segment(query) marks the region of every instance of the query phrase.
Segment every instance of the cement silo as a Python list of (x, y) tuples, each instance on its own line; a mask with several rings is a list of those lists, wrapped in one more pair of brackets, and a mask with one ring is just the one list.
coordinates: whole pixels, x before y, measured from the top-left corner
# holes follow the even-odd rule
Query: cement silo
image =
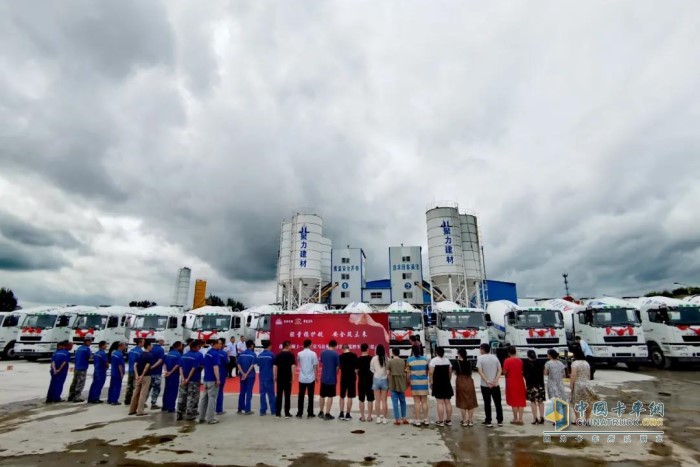
[(477, 219), (473, 214), (460, 214), (457, 203), (441, 203), (436, 206), (430, 206), (426, 212), (428, 240), (428, 250), (429, 270), (433, 287), (440, 290), (439, 299), (445, 299), (457, 303), (461, 306), (482, 306), (484, 290), (483, 288), (484, 278), (481, 249)]
[(310, 211), (296, 213), (290, 218), (283, 221), (280, 242), (280, 253), (278, 271), (278, 283), (280, 299), (284, 309), (296, 309), (300, 306), (313, 300), (319, 293), (324, 284), (324, 276), (330, 277), (330, 258), (329, 253), (330, 241), (324, 238), (322, 234), (322, 220), (320, 216)]
[(469, 214), (460, 214), (460, 219), (462, 246), (467, 290), (470, 305), (481, 307), (483, 300), (484, 292), (483, 288), (484, 276), (482, 261), (481, 244), (480, 240), (477, 220), (476, 216)]
[(182, 267), (179, 272), (176, 280), (175, 287), (172, 304), (184, 308), (187, 302), (189, 292), (191, 276), (191, 270), (187, 267)]

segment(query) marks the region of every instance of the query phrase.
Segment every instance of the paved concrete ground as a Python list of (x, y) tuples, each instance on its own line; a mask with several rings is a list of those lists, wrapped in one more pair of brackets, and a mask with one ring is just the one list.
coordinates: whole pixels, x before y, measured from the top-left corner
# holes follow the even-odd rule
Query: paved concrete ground
[[(392, 466), (415, 465), (483, 465), (504, 466), (555, 465), (566, 463), (568, 467), (589, 466), (617, 462), (621, 465), (698, 465), (700, 379), (697, 372), (662, 372), (646, 369), (639, 373), (616, 370), (601, 370), (596, 373), (596, 390), (609, 400), (650, 400), (662, 398), (666, 402), (667, 435), (663, 444), (632, 444), (543, 443), (542, 426), (509, 426), (510, 410), (505, 408), (506, 427), (492, 429), (460, 427), (458, 410), (453, 417), (454, 427), (440, 429), (360, 423), (356, 411), (352, 422), (286, 419), (234, 415), (237, 397), (229, 394), (226, 399), (227, 413), (218, 426), (176, 422), (173, 416), (159, 411), (148, 417), (128, 417), (126, 407), (64, 403), (47, 406), (42, 404), (48, 382), (48, 364), (21, 362), (0, 362), (0, 465), (65, 465), (79, 463), (90, 465), (143, 465), (168, 464), (301, 466), (310, 465), (375, 465)], [(481, 395), (475, 419), (479, 422), (483, 419)], [(526, 421), (532, 418), (526, 408)]]

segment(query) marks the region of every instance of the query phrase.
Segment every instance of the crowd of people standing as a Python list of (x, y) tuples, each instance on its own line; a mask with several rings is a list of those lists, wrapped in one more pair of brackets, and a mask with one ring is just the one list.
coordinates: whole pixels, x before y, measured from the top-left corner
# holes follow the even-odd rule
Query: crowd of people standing
[[(227, 378), (238, 377), (240, 381), (237, 414), (252, 415), (253, 387), (259, 377), (259, 414), (291, 418), (291, 393), (294, 375), (298, 366), (298, 393), (296, 417), (336, 419), (332, 412), (339, 381), (339, 420), (350, 421), (354, 398), (359, 398), (359, 421), (387, 424), (387, 400), (391, 399), (394, 425), (430, 426), (428, 394), (436, 399), (437, 411), (436, 427), (452, 426), (452, 397), (461, 416), (461, 427), (474, 427), (474, 412), (478, 405), (473, 372), (479, 373), (485, 418), (482, 425), (493, 428), (492, 405), (495, 410), (496, 425), (502, 426), (504, 420), (501, 398), (500, 377), (505, 376), (505, 398), (513, 413), (512, 424), (524, 425), (523, 413), (528, 400), (531, 405), (534, 425), (544, 424), (544, 404), (546, 397), (565, 399), (563, 381), (567, 370), (555, 350), (549, 349), (547, 363), (538, 360), (532, 350), (525, 361), (517, 357), (515, 348), (510, 347), (503, 366), (488, 344), (482, 344), (475, 367), (469, 359), (465, 349), (459, 349), (455, 363), (447, 359), (443, 348), (437, 347), (433, 358), (428, 360), (419, 341), (412, 339), (411, 356), (405, 361), (395, 347), (388, 356), (384, 345), (378, 345), (374, 355), (369, 355), (369, 344), (362, 344), (359, 357), (345, 343), (339, 354), (337, 341), (331, 340), (319, 356), (311, 349), (312, 340), (305, 340), (302, 349), (295, 358), (289, 340), (283, 343), (281, 351), (274, 355), (268, 341), (263, 341), (263, 351), (256, 355), (253, 341), (224, 340), (175, 342), (166, 354), (162, 341), (151, 342), (136, 338), (134, 347), (126, 352), (126, 342), (115, 343), (108, 353), (105, 342), (100, 342), (95, 353), (90, 350), (92, 339), (87, 338), (76, 350), (73, 380), (69, 389), (68, 402), (81, 402), (91, 356), (94, 372), (86, 403), (99, 404), (107, 379), (107, 369), (111, 369), (107, 397), (107, 404), (118, 405), (125, 374), (127, 381), (123, 403), (129, 407), (128, 415), (145, 416), (150, 398), (150, 409), (176, 414), (177, 419), (213, 424), (219, 423), (218, 416), (224, 415), (224, 386)], [(581, 347), (574, 347), (570, 381), (571, 401), (586, 401), (590, 408), (597, 397), (589, 385), (591, 368)], [(51, 379), (46, 403), (63, 402), (61, 396), (69, 368), (71, 343), (60, 342), (51, 362)], [(414, 400), (413, 421), (408, 420), (406, 394), (409, 389)], [(318, 414), (313, 410), (319, 366), (320, 370)], [(157, 405), (162, 389), (162, 406)]]

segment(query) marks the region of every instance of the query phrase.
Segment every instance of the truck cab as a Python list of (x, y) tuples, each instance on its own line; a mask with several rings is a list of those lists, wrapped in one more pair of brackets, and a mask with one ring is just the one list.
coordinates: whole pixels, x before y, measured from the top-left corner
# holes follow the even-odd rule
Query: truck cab
[(246, 338), (255, 341), (255, 349), (257, 353), (262, 350), (262, 340), (270, 340), (270, 333), (272, 314), (281, 312), (280, 306), (275, 305), (264, 305), (245, 310), (242, 312), (245, 319), (247, 331)]
[(15, 346), (24, 318), (29, 310), (16, 310), (12, 312), (6, 312), (0, 313), (0, 356), (4, 359), (11, 359), (15, 358)]
[(425, 337), (424, 321), (422, 311), (414, 307), (409, 303), (400, 301), (392, 303), (387, 309), (389, 325), (389, 330), (390, 338), (389, 345), (390, 349), (398, 348), (402, 358), (407, 358), (411, 356), (411, 347), (410, 336), (416, 336), (424, 346), (426, 342)]
[(668, 368), (676, 364), (683, 362), (695, 363), (700, 362), (700, 307), (694, 303), (661, 296), (639, 298), (636, 303), (640, 307), (642, 326), (643, 326), (650, 357), (654, 365), (659, 368)]
[(219, 339), (224, 338), (228, 343), (231, 337), (238, 339), (240, 335), (246, 335), (245, 328), (245, 319), (242, 312), (232, 311), (230, 307), (205, 306), (186, 312), (184, 320), (184, 339), (195, 339), (207, 341), (213, 339)]
[(160, 339), (164, 339), (164, 346), (167, 347), (178, 341), (182, 341), (184, 336), (182, 324), (184, 313), (181, 307), (156, 306), (139, 310), (134, 316), (129, 327), (129, 341), (132, 345), (138, 338), (142, 338), (147, 342), (154, 342)]
[(99, 341), (107, 341), (108, 348), (115, 342), (126, 341), (126, 314), (132, 310), (128, 307), (112, 306), (107, 307), (102, 307), (92, 310), (80, 311), (76, 313), (76, 316), (72, 325), (71, 340), (75, 345), (80, 345), (86, 337), (93, 337), (92, 350), (97, 351)]
[(480, 354), (480, 344), (489, 342), (488, 323), (489, 319), (484, 310), (479, 308), (468, 308), (462, 307), (455, 303), (447, 301), (437, 303), (435, 307), (436, 323), (435, 327), (436, 345), (445, 348), (445, 357), (451, 360), (457, 359), (457, 352), (461, 347), (466, 350), (468, 359), (475, 361)]
[(490, 328), (490, 337), (496, 345), (496, 352), (500, 359), (505, 359), (508, 346), (515, 347), (519, 358), (526, 359), (528, 350), (533, 350), (539, 359), (546, 359), (548, 349), (554, 349), (563, 354), (567, 350), (567, 346), (563, 315), (561, 311), (544, 307), (521, 307), (510, 301), (503, 300), (491, 302), (487, 305), (487, 312), (492, 321)]
[(648, 352), (645, 339), (645, 334), (640, 321), (639, 311), (635, 304), (611, 297), (602, 297), (587, 301), (584, 307), (577, 308), (572, 317), (572, 332), (588, 344), (593, 353), (594, 361), (613, 365), (619, 362), (625, 363), (629, 369), (637, 371), (639, 364), (648, 361)]
[(70, 339), (71, 327), (78, 312), (97, 308), (95, 307), (71, 306), (73, 307), (41, 307), (28, 312), (22, 322), (15, 350), (16, 355), (32, 361), (42, 358), (51, 357), (59, 342)]

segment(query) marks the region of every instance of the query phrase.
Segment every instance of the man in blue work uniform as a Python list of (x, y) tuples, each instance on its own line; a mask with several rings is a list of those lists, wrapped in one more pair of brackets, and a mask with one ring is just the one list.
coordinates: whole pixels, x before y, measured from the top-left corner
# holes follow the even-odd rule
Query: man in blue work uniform
[(113, 351), (110, 358), (111, 370), (110, 384), (108, 392), (108, 404), (113, 405), (119, 405), (118, 401), (121, 390), (122, 382), (125, 371), (124, 352), (126, 347), (125, 342), (118, 342), (116, 350)]
[(96, 404), (104, 402), (100, 399), (106, 380), (106, 373), (109, 366), (107, 355), (105, 350), (107, 346), (106, 341), (100, 341), (98, 345), (98, 350), (93, 357), (93, 365), (94, 367), (93, 378), (89, 392), (87, 402)]
[(248, 415), (254, 414), (251, 410), (251, 404), (253, 388), (255, 381), (255, 373), (256, 355), (253, 349), (255, 344), (251, 339), (246, 342), (246, 350), (238, 354), (237, 364), (238, 368), (238, 374), (240, 378), (240, 391), (238, 403), (238, 414), (244, 413)]
[(226, 413), (223, 407), (224, 397), (224, 389), (230, 365), (229, 354), (226, 348), (226, 342), (225, 338), (221, 338), (221, 349), (219, 350), (220, 358), (219, 362), (220, 382), (216, 407), (216, 415), (222, 415)]
[(204, 357), (204, 391), (201, 396), (199, 407), (199, 419), (200, 423), (216, 424), (220, 421), (215, 418), (216, 401), (218, 397), (219, 387), (221, 383), (220, 378), (220, 353), (221, 345), (220, 341), (216, 340), (211, 343), (209, 350)]
[(162, 372), (165, 356), (165, 351), (163, 347), (164, 341), (163, 339), (158, 339), (156, 344), (152, 348), (151, 352), (155, 362), (150, 371), (151, 379), (151, 409), (156, 409), (160, 408), (157, 404), (157, 400), (160, 394), (162, 378)]
[(180, 374), (179, 370), (181, 357), (182, 343), (177, 340), (170, 348), (169, 352), (165, 357), (165, 370), (164, 375), (165, 381), (163, 395), (162, 411), (166, 411), (170, 413), (175, 413), (180, 380)]
[(180, 372), (181, 382), (179, 392), (179, 397), (177, 411), (177, 420), (181, 420), (184, 418), (189, 421), (196, 419), (199, 396), (201, 376), (201, 370), (203, 363), (203, 357), (200, 352), (200, 341), (195, 340), (190, 345), (190, 350), (181, 357), (180, 364)]
[(70, 360), (70, 355), (66, 348), (68, 345), (68, 341), (62, 341), (57, 344), (57, 349), (52, 358), (52, 361), (50, 369), (51, 380), (47, 395), (46, 403), (52, 403), (63, 402), (61, 395), (66, 378), (68, 373)]
[(74, 375), (69, 392), (68, 401), (77, 403), (85, 401), (81, 397), (85, 385), (89, 361), (92, 353), (90, 347), (92, 341), (92, 337), (86, 337), (83, 344), (76, 350), (75, 355)]
[(270, 351), (270, 340), (262, 340), (263, 351), (257, 357), (257, 362), (260, 375), (259, 374), (260, 383), (259, 387), (260, 401), (260, 415), (265, 417), (268, 407), (268, 401), (271, 414), (276, 411), (276, 403), (274, 389), (274, 361), (275, 357), (274, 353)]
[(137, 338), (135, 342), (136, 346), (129, 350), (128, 355), (128, 374), (127, 385), (124, 402), (125, 405), (130, 405), (135, 387), (135, 377), (134, 366), (143, 350), (144, 340), (143, 338)]

